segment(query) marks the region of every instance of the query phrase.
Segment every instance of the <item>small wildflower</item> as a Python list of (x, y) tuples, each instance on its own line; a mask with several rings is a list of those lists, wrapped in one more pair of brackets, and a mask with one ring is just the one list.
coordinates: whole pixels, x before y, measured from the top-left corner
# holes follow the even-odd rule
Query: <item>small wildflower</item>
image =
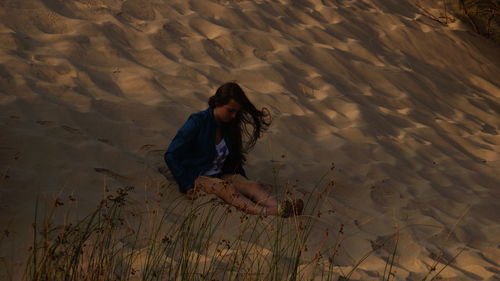
[(56, 207), (64, 205), (64, 204), (61, 200), (60, 198), (56, 198), (54, 202), (54, 207)]
[(322, 256), (321, 252), (319, 251), (315, 253), (314, 261), (319, 262), (321, 260)]
[(172, 241), (171, 237), (165, 235), (162, 239), (161, 242), (165, 244), (167, 244), (167, 245), (172, 243)]

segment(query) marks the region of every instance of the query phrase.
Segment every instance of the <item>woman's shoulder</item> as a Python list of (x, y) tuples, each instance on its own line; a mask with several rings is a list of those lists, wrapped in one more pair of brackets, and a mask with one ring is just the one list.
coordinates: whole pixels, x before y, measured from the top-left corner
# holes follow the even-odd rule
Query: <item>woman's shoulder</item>
[(188, 117), (191, 119), (199, 120), (200, 121), (209, 120), (211, 116), (211, 109), (209, 108), (205, 110), (204, 110), (194, 113), (193, 113)]
[(211, 115), (211, 110), (210, 108), (205, 110), (194, 113), (191, 114), (186, 122), (186, 123), (190, 123), (192, 125), (203, 125), (210, 122), (213, 118)]

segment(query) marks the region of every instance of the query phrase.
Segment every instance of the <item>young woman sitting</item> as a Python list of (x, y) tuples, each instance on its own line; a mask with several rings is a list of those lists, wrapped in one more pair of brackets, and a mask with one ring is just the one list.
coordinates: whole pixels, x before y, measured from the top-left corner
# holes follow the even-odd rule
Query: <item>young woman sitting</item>
[[(252, 104), (238, 84), (230, 82), (219, 87), (214, 95), (208, 100), (209, 108), (191, 115), (183, 126), (179, 130), (169, 146), (164, 156), (167, 164), (182, 192), (192, 199), (196, 198), (199, 192), (203, 191), (209, 194), (214, 194), (226, 202), (250, 214), (263, 215), (273, 215), (285, 217), (302, 214), (303, 200), (286, 200), (279, 202), (272, 196), (258, 183), (248, 179), (243, 168), (248, 151), (255, 146), (257, 140), (270, 124), (270, 113), (264, 108), (260, 111)], [(249, 139), (244, 143), (243, 138)]]

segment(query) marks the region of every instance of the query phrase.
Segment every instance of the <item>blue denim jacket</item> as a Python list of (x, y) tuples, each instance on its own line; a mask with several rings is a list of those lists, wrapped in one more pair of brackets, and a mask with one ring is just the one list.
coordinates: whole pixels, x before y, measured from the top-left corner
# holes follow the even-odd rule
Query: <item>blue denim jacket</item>
[[(214, 117), (212, 108), (207, 109), (190, 115), (188, 119), (179, 130), (173, 139), (164, 155), (164, 158), (178, 185), (181, 192), (185, 193), (194, 186), (194, 180), (210, 168), (216, 156), (215, 143), (215, 136), (217, 125)], [(231, 163), (234, 156), (231, 148), (233, 144), (231, 139), (222, 125), (221, 127), (223, 136), (226, 142), (229, 152), (228, 156), (223, 167), (222, 174), (233, 174), (237, 173), (246, 177), (245, 171), (240, 164), (237, 168), (226, 164)]]

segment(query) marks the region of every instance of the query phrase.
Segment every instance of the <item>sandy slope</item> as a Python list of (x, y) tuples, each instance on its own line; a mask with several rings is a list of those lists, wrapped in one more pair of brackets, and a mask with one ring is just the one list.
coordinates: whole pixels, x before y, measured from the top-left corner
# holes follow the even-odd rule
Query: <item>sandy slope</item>
[[(394, 224), (403, 228), (397, 280), (414, 280), (432, 264), (432, 252), (442, 246), (450, 257), (465, 245), (466, 250), (443, 275), (448, 280), (497, 280), (500, 272), (500, 175), (500, 139), (498, 135), (500, 120), (499, 48), (458, 23), (446, 27), (424, 16), (408, 1), (356, 1), (304, 0), (300, 1), (130, 0), (42, 0), (1, 0), (0, 5), (0, 212), (0, 226), (16, 237), (14, 242), (2, 246), (2, 260), (12, 257), (13, 248), (22, 249), (25, 237), (29, 236), (36, 195), (44, 202), (71, 194), (78, 198), (80, 210), (89, 210), (103, 194), (103, 185), (115, 188), (124, 184), (135, 184), (143, 193), (162, 188), (176, 194), (157, 170), (161, 165), (161, 155), (178, 128), (190, 113), (206, 108), (206, 100), (223, 81), (237, 80), (256, 104), (270, 108), (274, 118), (273, 125), (251, 155), (246, 169), (253, 179), (272, 182), (271, 159), (281, 160), (280, 178), (284, 181), (298, 179), (301, 190), (312, 191), (315, 182), (335, 162), (336, 189), (323, 202), (323, 210), (335, 209), (335, 213), (322, 215), (332, 226), (343, 224), (348, 237), (338, 259), (339, 266), (349, 266), (375, 244), (394, 232)], [(375, 255), (362, 266), (361, 279), (368, 280), (383, 269), (384, 261)], [(321, 223), (312, 235), (320, 241), (324, 227)]]

